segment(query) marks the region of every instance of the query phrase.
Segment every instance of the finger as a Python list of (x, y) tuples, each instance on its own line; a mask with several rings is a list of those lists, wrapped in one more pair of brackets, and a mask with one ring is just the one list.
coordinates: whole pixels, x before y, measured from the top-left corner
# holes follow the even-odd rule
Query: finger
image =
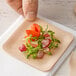
[(18, 13), (23, 15), (22, 2), (22, 0), (7, 0), (7, 3)]
[(32, 21), (36, 19), (38, 7), (38, 0), (22, 0), (22, 6), (25, 18), (30, 21)]

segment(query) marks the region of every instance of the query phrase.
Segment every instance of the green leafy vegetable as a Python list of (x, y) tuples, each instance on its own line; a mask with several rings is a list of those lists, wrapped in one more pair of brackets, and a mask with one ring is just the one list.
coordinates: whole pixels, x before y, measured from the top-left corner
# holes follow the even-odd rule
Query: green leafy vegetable
[(46, 33), (48, 29), (48, 28), (48, 24), (45, 30)]
[[(51, 31), (51, 30), (48, 30), (48, 24), (46, 28), (44, 31), (43, 29), (42, 26), (39, 25), (40, 26), (40, 36), (39, 37), (35, 37), (36, 36), (32, 37), (32, 35), (31, 35), (28, 37), (26, 38), (26, 47), (27, 47), (27, 51), (23, 52), (26, 53), (27, 56), (26, 56), (26, 58), (29, 58), (31, 56), (33, 59), (36, 59), (37, 58), (37, 54), (39, 50), (42, 49), (42, 52), (45, 49), (42, 47), (42, 41), (45, 39), (44, 35), (46, 33), (50, 35), (50, 40), (51, 40), (51, 42), (48, 47), (49, 49), (58, 48), (60, 42), (60, 40), (57, 39), (57, 38), (55, 38), (55, 36), (54, 36), (55, 32)], [(37, 47), (34, 47), (27, 41), (30, 40), (31, 42), (37, 42), (38, 46)], [(52, 55), (52, 53), (50, 51), (45, 54)], [(32, 39), (34, 39), (32, 40)], [(33, 41), (33, 40), (35, 40)]]
[(60, 40), (56, 39), (54, 39), (54, 41), (60, 43)]
[(39, 24), (41, 32), (43, 31), (42, 25), (41, 27)]
[(50, 52), (48, 52), (48, 55), (52, 55), (52, 53)]
[(37, 54), (35, 52), (32, 56), (33, 59), (36, 59), (37, 58)]

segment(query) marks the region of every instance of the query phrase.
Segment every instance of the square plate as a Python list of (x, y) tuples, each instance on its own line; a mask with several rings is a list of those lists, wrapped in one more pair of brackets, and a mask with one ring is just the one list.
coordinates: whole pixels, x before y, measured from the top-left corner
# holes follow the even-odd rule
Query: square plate
[[(56, 27), (56, 26), (49, 24), (45, 21), (38, 18), (37, 20), (33, 22), (29, 22), (25, 20), (21, 25), (11, 36), (3, 45), (3, 49), (12, 56), (19, 60), (32, 66), (42, 71), (47, 71), (53, 68), (53, 67), (60, 58), (64, 53), (69, 46), (73, 40), (73, 35), (71, 33), (64, 31), (59, 28)], [(58, 46), (60, 47), (54, 50), (55, 51), (53, 55), (52, 56), (46, 55), (45, 55), (43, 59), (25, 59), (27, 58), (23, 55), (24, 54), (20, 52), (18, 48), (23, 42), (23, 40), (22, 40), (25, 34), (25, 30), (28, 29), (29, 29), (30, 25), (34, 24), (32, 23), (36, 23), (40, 25), (45, 29), (47, 24), (49, 28), (49, 29), (55, 32), (55, 36), (61, 41), (61, 44)]]

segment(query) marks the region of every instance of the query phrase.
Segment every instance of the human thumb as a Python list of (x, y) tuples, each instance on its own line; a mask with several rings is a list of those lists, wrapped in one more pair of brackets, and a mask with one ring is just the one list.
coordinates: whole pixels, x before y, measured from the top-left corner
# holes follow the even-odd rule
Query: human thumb
[(36, 19), (38, 8), (38, 0), (22, 0), (22, 6), (25, 18), (26, 18), (26, 20), (30, 21), (34, 21)]

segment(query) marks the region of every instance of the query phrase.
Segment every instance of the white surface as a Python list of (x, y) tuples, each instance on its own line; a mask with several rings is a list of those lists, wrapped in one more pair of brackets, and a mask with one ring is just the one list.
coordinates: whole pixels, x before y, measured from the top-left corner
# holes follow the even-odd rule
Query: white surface
[[(40, 76), (45, 76), (49, 75), (49, 72), (42, 72), (29, 66), (24, 64), (25, 63), (22, 63), (15, 59), (6, 54), (4, 51), (1, 50), (3, 50), (2, 47), (0, 52), (3, 54), (5, 54), (5, 57), (3, 57), (5, 61), (6, 58), (6, 60), (4, 64), (4, 61), (1, 65), (3, 70), (0, 71), (2, 71), (1, 74), (1, 75), (6, 76), (4, 75), (8, 76), (12, 75), (10, 74), (13, 73), (12, 76), (18, 76), (16, 75), (21, 76), (22, 75), (23, 76), (28, 75), (29, 76), (33, 75), (31, 76), (37, 76), (42, 75)], [(23, 18), (22, 17), (18, 17), (20, 18), (12, 25), (11, 25), (10, 29), (6, 30), (8, 31), (4, 33), (0, 39), (0, 43), (2, 43), (3, 44), (15, 30), (19, 27), (20, 23), (24, 22), (23, 21)], [(53, 70), (52, 70), (50, 74), (53, 74), (63, 61), (72, 50), (75, 44), (75, 40), (74, 42), (68, 50), (66, 54), (65, 52), (65, 54), (61, 59), (55, 66)], [(50, 23), (55, 25), (61, 28), (64, 28), (62, 29), (72, 32), (76, 37), (76, 32), (68, 28), (61, 25), (50, 20), (44, 19)], [(2, 56), (1, 54), (1, 58), (2, 60)], [(9, 63), (7, 63), (8, 60)], [(7, 69), (8, 66), (8, 71)], [(11, 65), (10, 63), (11, 61)], [(6, 63), (6, 66), (5, 64)]]
[[(55, 21), (64, 25), (72, 28), (76, 30), (76, 16), (73, 11), (74, 7), (76, 4), (76, 0), (39, 0), (39, 14), (45, 17)], [(9, 7), (5, 1), (7, 0), (0, 0), (0, 35), (3, 34), (4, 30), (5, 32), (9, 26), (17, 19), (19, 15)], [(56, 76), (69, 76), (68, 72), (69, 68), (68, 70), (69, 66), (69, 56), (67, 60), (66, 58), (66, 60), (63, 64), (59, 69), (55, 75)], [(7, 62), (8, 62), (9, 65), (10, 63), (8, 60), (8, 57), (6, 61), (6, 58), (3, 58), (5, 57), (4, 54), (2, 55), (0, 52), (0, 64), (1, 64)], [(1, 73), (5, 68), (6, 65), (4, 64), (4, 66), (2, 66), (0, 65), (0, 67), (3, 67), (1, 68), (0, 69), (0, 74), (2, 74)], [(12, 65), (9, 67), (12, 68), (10, 67), (14, 64), (11, 63)], [(0, 75), (1, 76), (4, 76), (2, 75)], [(4, 57), (2, 57), (3, 55)], [(9, 70), (11, 71), (11, 69)], [(10, 73), (9, 71), (8, 73)], [(15, 76), (14, 74), (13, 76)]]

